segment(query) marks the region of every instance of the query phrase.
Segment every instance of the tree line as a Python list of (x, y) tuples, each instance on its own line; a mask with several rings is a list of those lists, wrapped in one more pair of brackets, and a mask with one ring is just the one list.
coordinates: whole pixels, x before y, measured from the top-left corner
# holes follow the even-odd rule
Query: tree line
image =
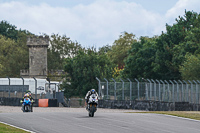
[[(171, 79), (182, 79), (186, 80), (193, 79), (199, 79), (200, 75), (200, 46), (200, 14), (192, 11), (185, 11), (185, 14), (175, 19), (177, 21), (172, 25), (166, 24), (166, 33), (162, 32), (160, 36), (148, 37), (142, 36), (138, 39), (133, 33), (129, 33), (125, 31), (115, 40), (114, 40), (112, 45), (106, 45), (98, 49), (93, 47), (87, 48), (82, 47), (77, 41), (73, 41), (65, 35), (53, 34), (50, 36), (50, 45), (47, 51), (48, 57), (48, 70), (52, 70), (63, 69), (66, 73), (63, 78), (63, 83), (61, 88), (65, 90), (65, 96), (69, 98), (73, 96), (84, 96), (89, 89), (93, 88), (97, 89), (98, 86), (96, 77), (103, 80), (105, 78), (109, 80), (113, 78), (117, 80), (121, 79), (135, 79), (133, 78), (141, 79), (143, 78), (168, 80)], [(20, 71), (22, 69), (28, 69), (28, 49), (26, 45), (26, 39), (28, 35), (35, 35), (26, 30), (17, 30), (16, 26), (12, 25), (5, 21), (0, 21), (0, 77), (10, 76), (11, 77), (19, 77)]]

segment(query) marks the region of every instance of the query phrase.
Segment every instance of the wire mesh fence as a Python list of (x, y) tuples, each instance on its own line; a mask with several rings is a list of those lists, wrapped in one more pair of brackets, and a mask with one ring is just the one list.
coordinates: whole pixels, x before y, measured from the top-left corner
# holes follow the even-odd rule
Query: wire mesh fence
[(168, 80), (170, 81), (164, 80), (157, 80), (143, 79), (143, 81), (139, 81), (136, 79), (133, 81), (129, 80), (129, 79), (125, 81), (121, 79), (119, 80), (121, 81), (116, 81), (113, 79), (108, 81), (107, 79), (99, 80), (101, 79), (95, 78), (99, 81), (98, 88), (99, 95), (101, 99), (110, 100), (150, 100), (154, 101), (175, 102), (187, 102), (196, 104), (200, 104), (200, 81), (198, 80), (191, 80), (193, 81), (187, 80), (188, 81), (182, 80), (183, 81), (179, 80), (178, 81), (174, 80)]
[(55, 98), (55, 92), (58, 92), (59, 84), (59, 82), (54, 82), (48, 83), (50, 82), (45, 79), (44, 79), (26, 78), (0, 78), (0, 97), (18, 98), (22, 98), (26, 92), (27, 90), (31, 91), (32, 95), (32, 97), (36, 99), (49, 98)]

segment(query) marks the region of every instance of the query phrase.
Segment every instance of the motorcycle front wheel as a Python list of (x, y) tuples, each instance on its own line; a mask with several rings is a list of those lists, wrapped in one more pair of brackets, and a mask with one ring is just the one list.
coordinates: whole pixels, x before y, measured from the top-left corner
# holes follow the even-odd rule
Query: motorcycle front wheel
[(90, 109), (89, 114), (90, 117), (94, 117), (95, 108), (94, 104)]

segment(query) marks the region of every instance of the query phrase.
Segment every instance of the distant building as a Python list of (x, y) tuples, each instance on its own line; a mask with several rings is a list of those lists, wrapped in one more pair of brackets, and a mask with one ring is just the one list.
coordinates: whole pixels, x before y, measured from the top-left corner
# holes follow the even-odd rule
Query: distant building
[(47, 49), (49, 45), (49, 38), (48, 36), (42, 37), (44, 36), (34, 36), (32, 37), (28, 37), (27, 40), (27, 45), (29, 48), (29, 70), (22, 70), (20, 71), (20, 75), (24, 78), (29, 78), (33, 77), (37, 78), (46, 79), (47, 75)]

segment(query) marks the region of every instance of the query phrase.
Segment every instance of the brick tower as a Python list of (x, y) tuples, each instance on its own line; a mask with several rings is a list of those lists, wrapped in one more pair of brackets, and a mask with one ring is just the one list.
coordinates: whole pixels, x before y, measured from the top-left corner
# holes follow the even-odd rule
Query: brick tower
[(47, 76), (47, 49), (49, 45), (49, 38), (48, 36), (42, 37), (44, 36), (34, 36), (32, 37), (28, 37), (27, 40), (27, 45), (29, 48), (29, 70), (27, 71), (23, 70), (22, 69), (20, 73), (22, 77), (29, 77), (42, 78), (46, 78)]

